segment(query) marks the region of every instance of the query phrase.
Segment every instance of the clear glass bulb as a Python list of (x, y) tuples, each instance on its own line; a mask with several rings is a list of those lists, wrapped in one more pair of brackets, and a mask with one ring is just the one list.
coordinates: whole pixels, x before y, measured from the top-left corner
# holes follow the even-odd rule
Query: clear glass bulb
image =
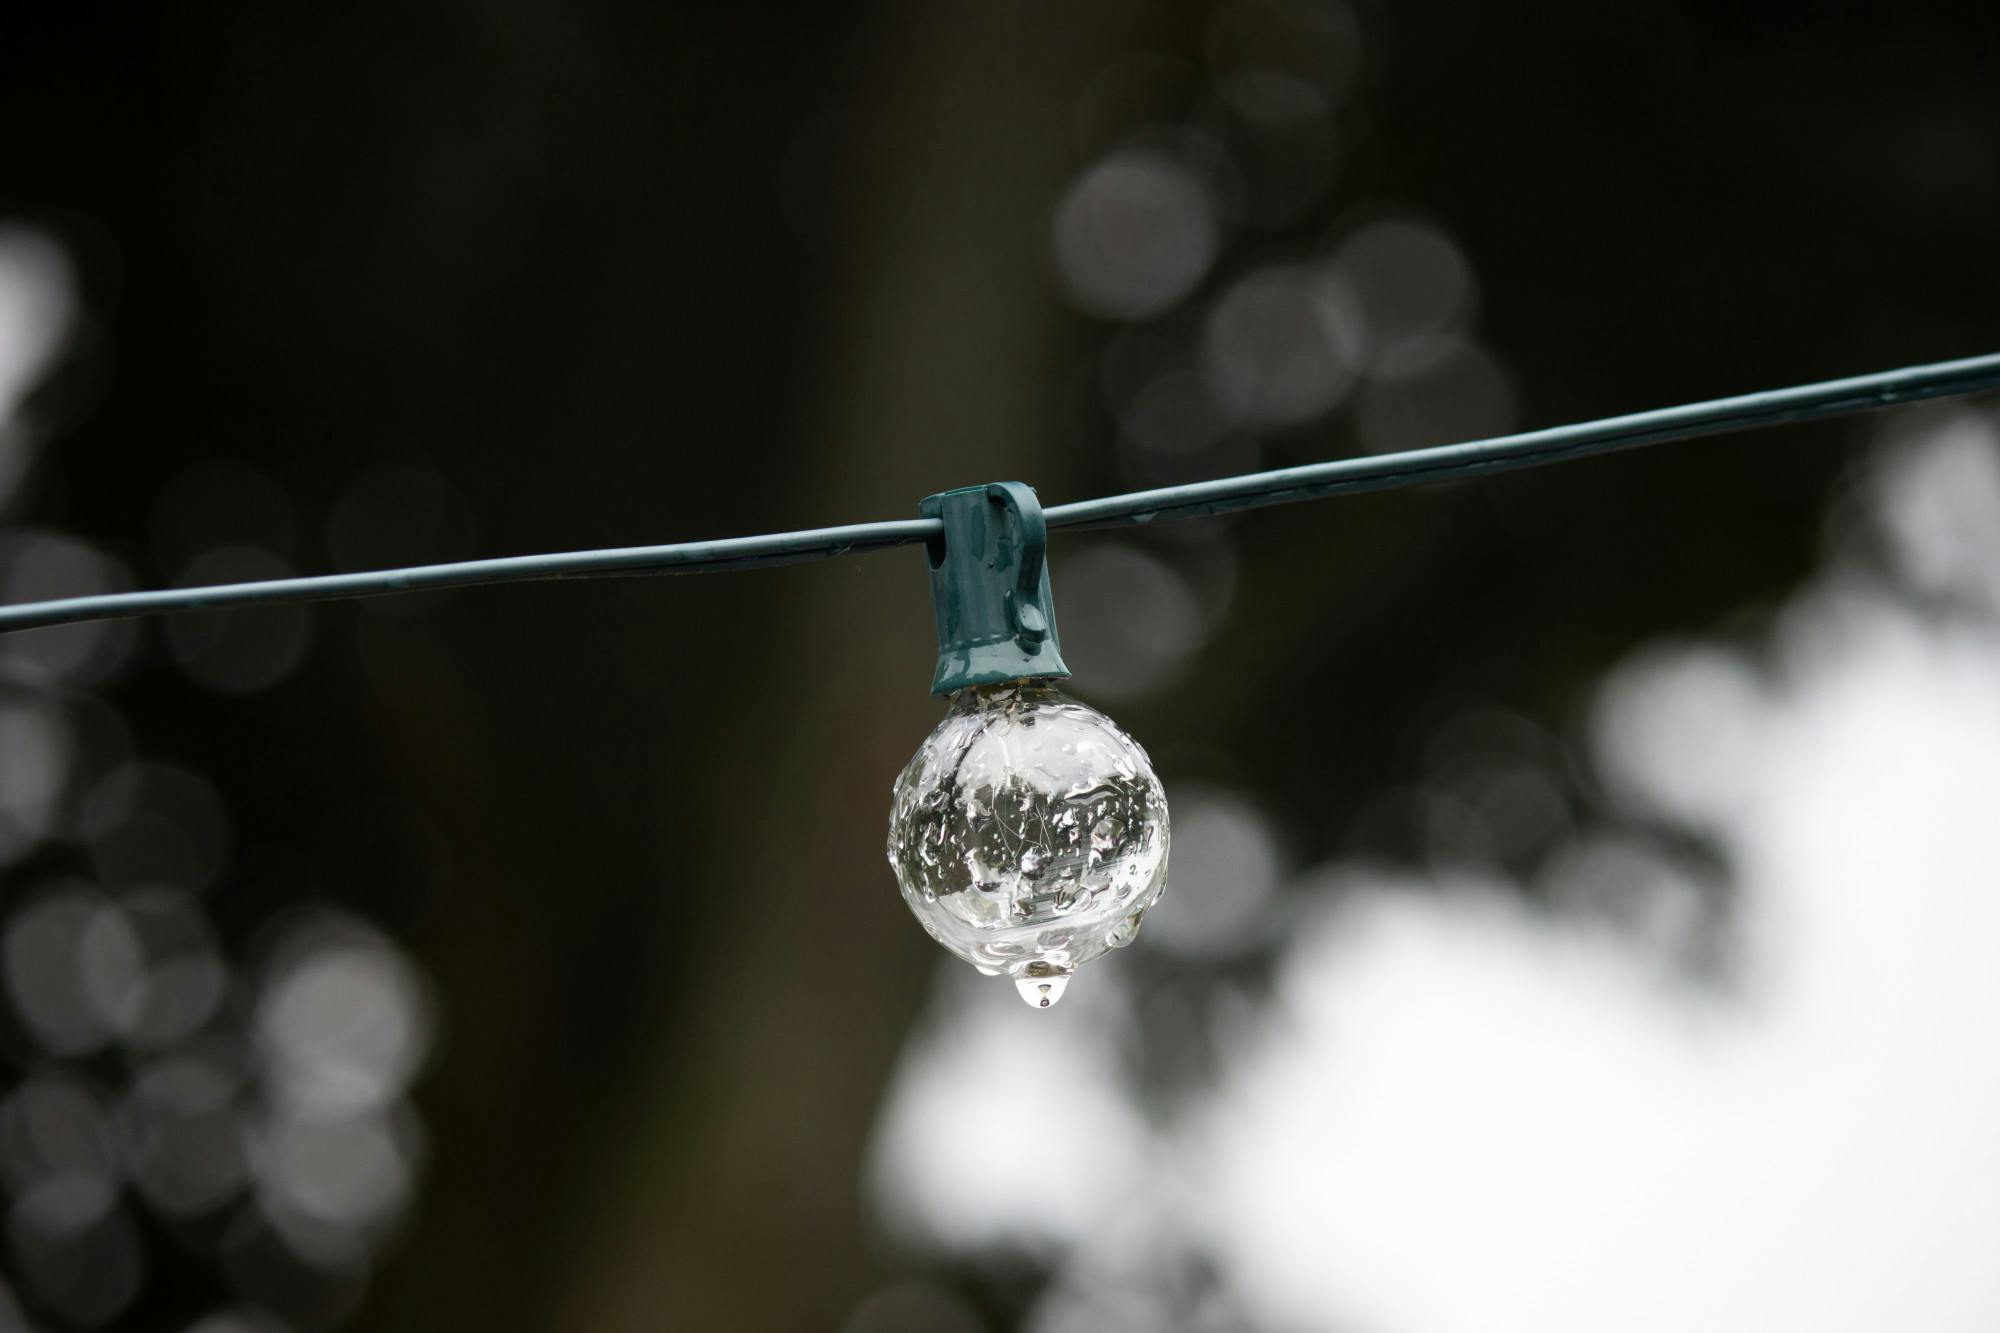
[(1046, 1009), (1061, 997), (1074, 967), (1133, 941), (1144, 915), (1166, 888), (1170, 824), (1164, 792), (1143, 749), (1104, 715), (1063, 695), (1045, 681), (1022, 681), (957, 691), (946, 715), (895, 782), (887, 851), (905, 901), (934, 940), (987, 975), (1008, 974), (1029, 1004)]

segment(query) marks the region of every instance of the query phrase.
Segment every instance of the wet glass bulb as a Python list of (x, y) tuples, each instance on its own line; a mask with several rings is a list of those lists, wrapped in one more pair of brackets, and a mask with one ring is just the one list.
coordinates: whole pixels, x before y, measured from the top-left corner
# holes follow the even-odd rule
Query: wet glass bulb
[(1166, 885), (1170, 826), (1164, 792), (1143, 749), (1102, 713), (1068, 698), (1043, 681), (1022, 681), (955, 692), (948, 714), (917, 752), (894, 785), (887, 855), (907, 903), (933, 939), (986, 974), (1010, 976), (1028, 1004), (1046, 1009), (1060, 998), (1075, 967), (1130, 942)]

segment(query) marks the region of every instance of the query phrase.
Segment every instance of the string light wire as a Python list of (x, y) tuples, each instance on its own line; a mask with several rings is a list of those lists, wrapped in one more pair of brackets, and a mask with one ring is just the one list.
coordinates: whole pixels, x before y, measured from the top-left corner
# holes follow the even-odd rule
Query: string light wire
[[(1756, 427), (1827, 418), (2000, 388), (2000, 353), (1702, 402), (1470, 442), (1339, 460), (1052, 506), (1043, 511), (1049, 528), (1097, 529), (1203, 516), (1351, 493), (1439, 482)], [(0, 633), (74, 623), (252, 605), (337, 600), (476, 585), (627, 575), (697, 573), (770, 566), (922, 543), (942, 532), (939, 519), (912, 519), (675, 544), (495, 558), (443, 564), (200, 587), (124, 592), (0, 606)]]

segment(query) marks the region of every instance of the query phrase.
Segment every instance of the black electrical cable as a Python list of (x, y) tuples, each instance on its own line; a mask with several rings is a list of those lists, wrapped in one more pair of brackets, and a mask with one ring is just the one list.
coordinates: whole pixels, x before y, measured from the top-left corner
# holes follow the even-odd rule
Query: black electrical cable
[[(1059, 505), (1043, 510), (1049, 528), (1103, 528), (1208, 515), (1348, 493), (1423, 484), (1748, 428), (1837, 416), (2000, 388), (2000, 353), (1698, 403), (1471, 442), (1334, 461)], [(0, 607), (0, 632), (117, 618), (258, 604), (335, 600), (471, 585), (621, 575), (705, 572), (789, 563), (924, 542), (942, 531), (937, 519), (912, 519), (667, 545), (508, 557), (397, 569), (281, 579), (228, 585), (114, 593)]]

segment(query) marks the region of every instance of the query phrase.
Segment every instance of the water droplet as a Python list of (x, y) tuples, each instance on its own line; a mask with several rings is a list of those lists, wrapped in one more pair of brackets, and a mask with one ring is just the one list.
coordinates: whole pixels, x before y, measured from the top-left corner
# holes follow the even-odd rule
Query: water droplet
[(1070, 978), (1061, 974), (1050, 976), (1025, 976), (1017, 978), (1015, 982), (1017, 989), (1026, 1003), (1035, 1008), (1049, 1008), (1059, 1001), (1066, 989)]
[(1124, 822), (1115, 816), (1107, 815), (1098, 821), (1092, 831), (1092, 851), (1101, 856), (1107, 854), (1113, 850), (1124, 835), (1125, 829)]

